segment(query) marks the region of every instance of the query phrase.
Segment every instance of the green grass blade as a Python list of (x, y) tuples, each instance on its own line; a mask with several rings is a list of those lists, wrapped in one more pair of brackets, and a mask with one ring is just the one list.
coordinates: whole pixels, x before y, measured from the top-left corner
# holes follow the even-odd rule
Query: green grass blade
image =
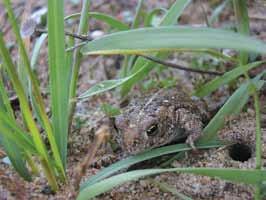
[(250, 70), (264, 63), (263, 61), (261, 62), (257, 62), (251, 63), (247, 65), (242, 66), (235, 68), (234, 69), (230, 71), (225, 73), (223, 76), (219, 77), (216, 78), (205, 84), (198, 89), (197, 90), (194, 94), (195, 96), (202, 97), (209, 95), (209, 94), (217, 89), (223, 85), (226, 84), (235, 79), (239, 76), (244, 74)]
[(41, 48), (45, 41), (47, 37), (47, 34), (45, 33), (41, 35), (36, 41), (33, 48), (32, 54), (31, 61), (30, 63), (33, 70), (37, 69), (36, 68), (36, 66), (40, 52)]
[(60, 157), (62, 161), (64, 168), (66, 167), (67, 152), (68, 118), (68, 114), (69, 82), (69, 78), (70, 66), (66, 66), (65, 44), (64, 25), (64, 0), (58, 0), (56, 1), (52, 0), (48, 0), (48, 47), (49, 67), (50, 87), (51, 99), (52, 109), (51, 107), (52, 115), (52, 121), (54, 136), (60, 153)]
[[(31, 136), (29, 135), (22, 129), (18, 126), (14, 118), (13, 118), (7, 113), (2, 110), (0, 110), (1, 127), (3, 127), (2, 130), (4, 130), (9, 129), (10, 131), (2, 131), (2, 133), (1, 134), (9, 138), (14, 142), (12, 143), (20, 143), (17, 145), (24, 149), (31, 151), (31, 153), (37, 153), (36, 148), (34, 145), (33, 141)], [(11, 133), (14, 132), (13, 134), (7, 134), (11, 131)], [(17, 138), (17, 142), (16, 140)]]
[[(1, 77), (0, 78), (0, 117), (2, 125), (1, 127), (4, 127), (4, 130), (8, 129), (8, 131), (3, 131), (2, 136), (5, 141), (1, 144), (3, 144), (9, 149), (6, 151), (12, 151), (13, 146), (14, 148), (14, 152), (16, 152), (18, 156), (19, 155), (21, 154), (19, 153), (24, 151), (22, 150), (28, 149), (32, 152), (36, 152), (33, 142), (29, 135), (24, 132), (21, 128), (19, 128), (15, 120), (15, 117), (6, 91)], [(12, 138), (14, 139), (9, 140), (13, 142), (9, 142), (7, 138)], [(18, 145), (14, 145), (18, 142), (21, 143)], [(17, 146), (18, 146), (22, 147), (21, 148), (20, 150)], [(9, 144), (5, 145), (6, 142), (8, 143)], [(20, 158), (16, 156), (18, 160)], [(7, 127), (10, 127), (9, 130)], [(13, 153), (10, 154), (14, 155)]]
[[(31, 62), (31, 67), (33, 71), (33, 72), (37, 73), (36, 70), (36, 66), (38, 59), (39, 55), (42, 45), (45, 41), (47, 37), (47, 34), (42, 34), (36, 41), (36, 42), (34, 45), (31, 59), (30, 64)], [(33, 110), (34, 113), (38, 121), (43, 128), (45, 128), (41, 112), (39, 112), (39, 108), (38, 102), (34, 96), (33, 93), (31, 85), (31, 82), (29, 82), (29, 84), (28, 91), (31, 103)]]
[(88, 90), (82, 94), (77, 98), (81, 99), (84, 99), (94, 95), (100, 94), (101, 93), (115, 88), (123, 84), (133, 77), (135, 74), (128, 77), (120, 79), (113, 80), (109, 80), (103, 81), (93, 86)]
[[(119, 71), (119, 76), (120, 78), (124, 78), (128, 75), (127, 73), (131, 67), (133, 62), (136, 58), (133, 54), (132, 56), (125, 56), (123, 62), (122, 67)], [(133, 29), (138, 28), (141, 22), (141, 18), (142, 10), (144, 2), (143, 0), (139, 0), (137, 5), (136, 10), (135, 16), (130, 28)]]
[[(24, 134), (26, 134), (26, 133), (22, 131), (18, 132), (14, 131), (14, 127), (9, 126), (3, 122), (1, 122), (0, 125), (0, 133), (2, 137), (4, 137), (10, 141), (14, 144), (22, 149), (24, 150), (22, 151), (26, 151), (26, 150), (32, 153), (37, 155), (37, 152), (35, 147), (33, 143), (31, 138)], [(0, 119), (3, 119), (1, 116)], [(15, 123), (14, 125), (16, 125)]]
[(91, 199), (102, 193), (106, 192), (115, 187), (121, 185), (126, 182), (134, 180), (147, 176), (168, 172), (175, 172), (190, 173), (194, 174), (201, 175), (218, 178), (229, 181), (241, 183), (252, 184), (254, 185), (262, 182), (266, 177), (266, 170), (246, 169), (238, 169), (232, 168), (226, 169), (204, 168), (171, 168), (169, 169), (155, 169), (137, 170), (116, 175), (89, 186), (83, 189), (78, 195), (77, 200), (86, 200)]
[[(78, 86), (77, 85), (80, 68), (82, 58), (82, 54), (80, 52), (80, 48), (76, 48), (78, 49), (75, 49), (71, 58), (71, 52), (67, 52), (67, 55), (70, 59), (70, 56), (72, 61), (71, 65), (72, 67), (70, 73), (70, 81), (69, 79), (70, 85), (69, 104), (69, 122), (68, 120), (69, 126), (69, 133), (71, 130), (71, 126), (76, 106), (76, 101), (73, 100), (76, 98), (76, 91)], [(90, 0), (84, 0), (82, 3), (82, 11), (80, 17), (80, 21), (78, 29), (78, 33), (79, 35), (86, 34), (89, 30), (88, 21), (89, 23), (89, 16)], [(75, 44), (75, 40), (71, 41)]]
[(266, 52), (266, 43), (259, 40), (229, 31), (209, 28), (179, 27), (181, 26), (171, 26), (167, 27), (149, 28), (144, 28), (114, 33), (93, 41), (89, 42), (84, 46), (82, 47), (81, 51), (84, 55), (107, 54), (138, 54), (157, 51), (163, 52), (166, 51), (173, 51), (182, 48), (226, 48), (238, 50), (247, 51), (265, 54)]
[(164, 182), (160, 182), (153, 179), (149, 180), (149, 182), (150, 182), (154, 185), (156, 186), (161, 190), (165, 192), (169, 192), (176, 196), (182, 200), (193, 200), (193, 199), (177, 191), (177, 189), (171, 186)]
[(2, 33), (0, 33), (0, 54), (2, 58), (3, 64), (10, 77), (12, 83), (20, 102), (20, 104), (21, 110), (24, 116), (25, 120), (27, 120), (27, 124), (29, 128), (29, 129), (32, 133), (36, 144), (36, 148), (37, 146), (39, 147), (40, 155), (46, 156), (47, 155), (40, 136), (39, 132), (31, 114), (29, 106), (27, 102), (27, 98), (21, 85), (17, 75), (16, 70), (11, 60), (8, 50), (5, 48)]
[(131, 27), (131, 29), (135, 29), (135, 28), (139, 27), (140, 23), (141, 23), (140, 20), (141, 16), (141, 12), (143, 5), (144, 1), (142, 0), (138, 0), (138, 3), (136, 9), (136, 13), (133, 21)]
[[(137, 155), (129, 157), (125, 159), (115, 163), (110, 166), (106, 168), (105, 168), (95, 175), (91, 177), (85, 182), (80, 186), (81, 190), (82, 190), (90, 185), (92, 185), (105, 178), (117, 172), (122, 169), (126, 168), (132, 165), (140, 162), (146, 160), (156, 157), (172, 153), (176, 153), (190, 150), (191, 148), (185, 144), (175, 144), (177, 145), (173, 145), (159, 148), (151, 150), (146, 151)], [(215, 141), (213, 141), (197, 146), (198, 149), (216, 148), (224, 145), (219, 142)]]
[[(215, 138), (217, 135), (218, 130), (223, 127), (226, 117), (233, 115), (238, 114), (246, 103), (247, 103), (248, 99), (251, 94), (250, 87), (251, 82), (247, 82), (247, 83), (241, 85), (226, 102), (223, 106), (218, 112), (211, 120), (208, 124), (204, 129), (202, 138), (199, 139), (199, 143), (203, 142), (203, 143), (211, 140)], [(264, 83), (264, 81), (259, 81), (258, 79), (254, 79), (253, 81), (257, 88), (261, 88)]]
[[(247, 1), (243, 1), (233, 0), (234, 9), (237, 23), (237, 26), (238, 32), (244, 35), (249, 35), (249, 21), (247, 5)], [(248, 62), (248, 52), (242, 51), (241, 51), (239, 56), (240, 64), (244, 65), (245, 64)]]
[(154, 17), (158, 14), (162, 13), (166, 14), (167, 12), (167, 10), (163, 8), (155, 8), (157, 9), (153, 9), (150, 13), (149, 12), (145, 19), (144, 23), (144, 27), (147, 27), (152, 26), (152, 21)]
[(230, 2), (230, 0), (225, 0), (219, 4), (213, 11), (209, 21), (210, 21), (210, 24), (213, 25), (213, 24), (218, 18), (222, 12)]
[[(126, 24), (113, 17), (109, 15), (97, 12), (89, 12), (88, 15), (92, 18), (94, 18), (103, 22), (104, 22), (109, 25), (113, 28), (114, 28), (121, 31), (128, 30), (129, 28), (130, 27)], [(65, 20), (67, 20), (75, 18), (80, 17), (81, 13), (75, 13), (73, 14), (66, 17), (65, 16)]]
[[(24, 150), (17, 145), (13, 140), (13, 142), (6, 137), (2, 134), (0, 132), (0, 141), (3, 146), (5, 151), (9, 158), (12, 164), (12, 165), (15, 169), (25, 180), (30, 181), (31, 181), (31, 177), (28, 170), (26, 166), (25, 158), (23, 156)], [(0, 76), (0, 109), (1, 111), (7, 113), (5, 114), (11, 117), (14, 117), (12, 108), (9, 101), (8, 96), (4, 88), (3, 81), (2, 83), (2, 79)], [(8, 134), (12, 134), (14, 133), (10, 133)]]
[[(27, 181), (31, 181), (32, 179), (28, 169), (26, 165), (26, 160), (24, 154), (23, 156), (24, 151), (16, 145), (9, 140), (9, 139), (5, 137), (0, 133), (0, 139), (6, 153), (11, 163), (14, 168), (18, 173), (21, 177)], [(10, 134), (12, 134), (11, 132)]]
[(19, 47), (19, 51), (18, 51), (20, 55), (19, 56), (17, 67), (18, 74), (24, 90), (28, 97), (28, 88), (27, 90), (28, 86), (29, 80), (27, 72), (24, 61), (22, 58), (22, 54), (21, 51), (22, 51)]
[(171, 7), (163, 18), (161, 22), (160, 26), (164, 26), (173, 25), (177, 23), (177, 19), (180, 17), (184, 9), (190, 4), (191, 0), (176, 0)]

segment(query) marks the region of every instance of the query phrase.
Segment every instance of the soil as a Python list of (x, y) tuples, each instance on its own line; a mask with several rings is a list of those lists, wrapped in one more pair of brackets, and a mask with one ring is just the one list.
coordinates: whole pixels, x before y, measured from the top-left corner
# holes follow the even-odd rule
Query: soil
[[(194, 199), (227, 199), (244, 200), (253, 199), (253, 188), (246, 185), (232, 183), (202, 176), (174, 173), (165, 173), (125, 184), (97, 197), (100, 200), (131, 200), (138, 199), (151, 200), (164, 199), (168, 200), (181, 199), (178, 195), (165, 190), (160, 184), (168, 184), (177, 191)], [(255, 168), (255, 116), (251, 101), (246, 109), (238, 116), (227, 119), (225, 126), (219, 133), (220, 139), (237, 142), (239, 146), (206, 150), (195, 153), (188, 153), (184, 160), (175, 161), (172, 165), (176, 167), (207, 167), (226, 168), (230, 167), (241, 168)], [(120, 102), (117, 91), (111, 91), (99, 96), (93, 97), (84, 102), (78, 102), (73, 124), (72, 131), (69, 136), (67, 173), (69, 178), (69, 183), (73, 183), (74, 170), (84, 159), (93, 140), (94, 134), (105, 115), (100, 107), (104, 103), (109, 103), (118, 107)], [(10, 165), (0, 159), (0, 200), (13, 199), (44, 199), (51, 200), (74, 199), (74, 194), (71, 184), (62, 186), (56, 194), (51, 193), (43, 174), (34, 178), (33, 182), (27, 182), (20, 178)], [(111, 56), (107, 57), (100, 56), (96, 57), (88, 57), (83, 60), (80, 73), (78, 95), (100, 81), (115, 77), (121, 65), (121, 56)], [(92, 10), (109, 14), (125, 21), (130, 21), (134, 16), (137, 0), (126, 1), (122, 0), (92, 1)], [(180, 24), (205, 25), (204, 11), (209, 17), (218, 1), (198, 1), (193, 2), (185, 11), (180, 20)], [(251, 34), (266, 41), (266, 29), (265, 24), (266, 16), (265, 9), (249, 0), (249, 13), (251, 21)], [(89, 166), (82, 181), (95, 174), (105, 167), (104, 160), (109, 157), (110, 153), (104, 145), (98, 152), (91, 166)], [(43, 91), (45, 94), (48, 82), (47, 63), (47, 47), (42, 47), (37, 71)], [(223, 88), (208, 99), (211, 108), (209, 112), (214, 112), (221, 106), (231, 93), (230, 88)], [(169, 70), (163, 74), (184, 77), (183, 83), (192, 89), (194, 84), (211, 78), (210, 77), (194, 76), (192, 80), (190, 74)], [(3, 6), (0, 2), (0, 23), (6, 39), (11, 46), (15, 44), (5, 14)], [(225, 26), (233, 22), (232, 9), (226, 8), (213, 27)], [(167, 7), (174, 1), (160, 0), (145, 0), (146, 8), (150, 10), (156, 7)], [(265, 108), (262, 112), (263, 152), (263, 164), (265, 167), (266, 143), (266, 115)], [(108, 32), (108, 26), (92, 19), (90, 25), (91, 32), (100, 30), (104, 33)], [(68, 0), (65, 7), (66, 15), (80, 11), (81, 6)], [(23, 12), (23, 8), (27, 1), (21, 0), (14, 0), (12, 2), (18, 16)], [(192, 55), (181, 54), (183, 55), (173, 55), (172, 61), (189, 63)], [(32, 14), (38, 8), (44, 7), (47, 1), (32, 1), (31, 10)], [(265, 88), (261, 93), (260, 100), (264, 109), (265, 107), (266, 92)], [(243, 148), (247, 155), (239, 161), (238, 148)], [(15, 47), (11, 53), (17, 59), (17, 51)], [(75, 26), (78, 22), (73, 22), (66, 27), (71, 30), (71, 26)], [(134, 87), (134, 93), (139, 93), (141, 87)], [(5, 159), (5, 153), (1, 150), (0, 157)], [(156, 76), (151, 72), (151, 77), (156, 81)], [(259, 70), (252, 72), (256, 75)], [(266, 68), (261, 66), (260, 70)]]

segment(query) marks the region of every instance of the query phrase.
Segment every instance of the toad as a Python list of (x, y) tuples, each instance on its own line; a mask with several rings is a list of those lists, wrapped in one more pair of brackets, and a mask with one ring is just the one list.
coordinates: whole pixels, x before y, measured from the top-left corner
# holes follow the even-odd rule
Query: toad
[(115, 125), (118, 131), (114, 135), (114, 139), (122, 149), (123, 154), (129, 155), (136, 154), (145, 150), (159, 147), (171, 144), (185, 142), (195, 149), (194, 142), (198, 139), (201, 134), (203, 126), (203, 118), (206, 118), (206, 114), (200, 108), (181, 87), (174, 87), (176, 88), (165, 89), (161, 89), (155, 93), (138, 98), (134, 98), (126, 108), (122, 114), (116, 117), (115, 121)]

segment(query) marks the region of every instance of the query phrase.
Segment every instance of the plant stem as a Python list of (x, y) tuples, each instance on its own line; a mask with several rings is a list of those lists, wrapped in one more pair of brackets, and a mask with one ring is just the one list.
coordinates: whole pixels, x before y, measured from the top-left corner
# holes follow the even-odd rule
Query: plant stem
[[(261, 117), (259, 101), (259, 97), (257, 93), (257, 91), (256, 90), (253, 95), (254, 99), (254, 104), (256, 116), (256, 167), (257, 169), (261, 169), (262, 163), (261, 159), (262, 151), (261, 131)], [(253, 89), (255, 90), (255, 88)]]
[[(80, 52), (80, 47), (79, 47), (75, 49), (73, 55), (73, 64), (72, 68), (71, 77), (70, 82), (71, 80), (70, 87), (69, 106), (69, 133), (71, 130), (71, 126), (74, 113), (76, 105), (76, 101), (74, 101), (76, 94), (77, 87), (78, 75), (80, 67), (82, 56)], [(81, 14), (79, 27), (78, 30), (78, 35), (86, 34), (87, 33), (89, 29), (88, 25), (89, 15), (89, 10), (90, 0), (83, 0), (82, 6), (82, 10)]]
[(31, 172), (35, 175), (39, 174), (39, 170), (35, 163), (34, 162), (32, 158), (30, 153), (29, 152), (25, 152), (25, 155), (27, 162), (31, 169)]
[(41, 159), (41, 163), (45, 174), (45, 178), (46, 177), (49, 184), (52, 190), (52, 191), (56, 191), (58, 190), (58, 186), (55, 176), (53, 175), (53, 171), (45, 159)]
[(261, 189), (260, 185), (256, 185), (255, 187), (255, 191), (254, 198), (256, 200), (262, 200), (261, 193)]
[[(121, 71), (120, 72), (120, 76), (121, 78), (125, 78), (128, 74), (128, 73), (130, 70), (132, 62), (129, 62), (137, 56), (133, 55), (125, 55)], [(138, 27), (140, 22), (141, 12), (144, 0), (143, 2), (143, 0), (139, 0), (138, 3), (136, 10), (136, 13), (133, 21), (131, 25), (131, 29), (134, 29)]]
[[(251, 90), (253, 94), (254, 104), (256, 116), (256, 169), (262, 170), (261, 169), (262, 165), (261, 158), (262, 153), (261, 130), (261, 119), (259, 103), (259, 96), (255, 86), (250, 80), (250, 78), (247, 72), (245, 74), (246, 79), (250, 82)], [(233, 0), (234, 10), (237, 22), (238, 27), (237, 25), (238, 32), (239, 32), (244, 35), (248, 35), (250, 34), (249, 21), (247, 5), (247, 1), (245, 1)], [(248, 58), (249, 56), (247, 52), (240, 52), (239, 61), (240, 65), (244, 65), (248, 62)], [(255, 198), (256, 200), (260, 200), (261, 198), (261, 188), (259, 183), (255, 187)]]

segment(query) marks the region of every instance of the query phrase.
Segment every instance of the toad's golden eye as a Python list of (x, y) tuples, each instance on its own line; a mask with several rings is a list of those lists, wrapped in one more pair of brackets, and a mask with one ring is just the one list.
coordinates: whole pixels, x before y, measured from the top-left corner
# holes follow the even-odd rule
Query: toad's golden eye
[(146, 132), (148, 136), (155, 136), (158, 132), (158, 128), (157, 124), (153, 124), (155, 125), (150, 126), (147, 130)]

